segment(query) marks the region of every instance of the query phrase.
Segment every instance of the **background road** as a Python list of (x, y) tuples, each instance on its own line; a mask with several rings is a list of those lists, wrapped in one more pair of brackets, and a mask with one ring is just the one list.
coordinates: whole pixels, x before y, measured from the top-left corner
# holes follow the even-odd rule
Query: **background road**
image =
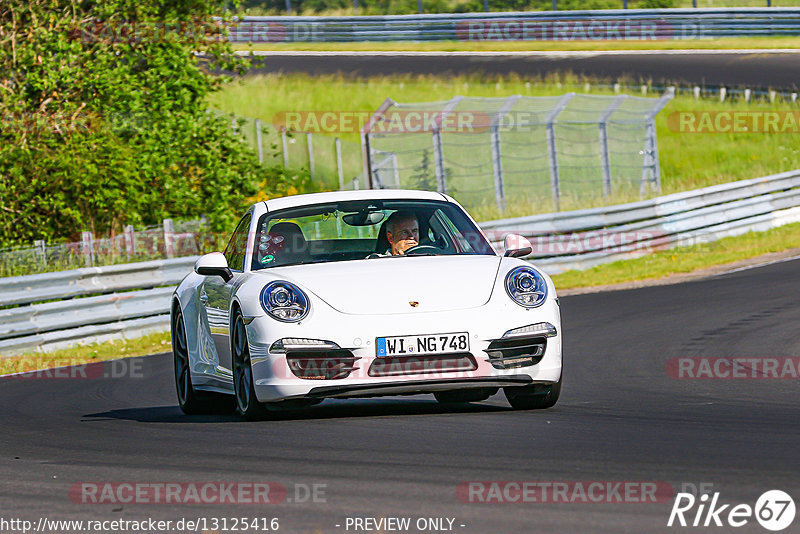
[[(176, 406), (170, 355), (141, 358), (143, 378), (91, 379), (1, 379), (0, 389), (0, 516), (107, 519), (253, 516), (280, 517), (283, 532), (339, 532), (346, 516), (456, 517), (456, 532), (664, 532), (671, 504), (467, 504), (456, 498), (457, 484), (472, 480), (569, 481), (573, 480), (666, 481), (678, 490), (682, 482), (711, 483), (723, 502), (751, 504), (768, 489), (783, 489), (800, 502), (799, 380), (674, 380), (665, 373), (667, 359), (678, 356), (800, 357), (800, 261), (791, 261), (685, 284), (562, 298), (565, 345), (565, 387), (558, 407), (544, 412), (510, 411), (501, 393), (485, 402), (458, 409), (442, 408), (431, 396), (333, 401), (271, 421), (243, 422), (232, 416), (183, 417)], [(257, 506), (76, 505), (67, 497), (71, 484), (84, 481), (172, 482), (177, 481), (278, 481), (292, 490), (294, 484), (326, 483), (326, 502)], [(737, 532), (765, 532), (754, 523)]]
[(658, 84), (680, 83), (715, 86), (765, 88), (788, 90), (796, 89), (800, 84), (800, 53), (738, 52), (713, 53), (700, 51), (685, 53), (647, 52), (579, 52), (496, 54), (468, 53), (433, 53), (429, 54), (394, 52), (375, 54), (364, 53), (262, 52), (252, 58), (254, 65), (249, 74), (261, 74), (277, 72), (300, 72), (314, 75), (338, 73), (350, 73), (362, 76), (400, 74), (477, 74), (539, 76), (568, 72), (613, 81), (628, 77), (634, 82), (642, 80)]

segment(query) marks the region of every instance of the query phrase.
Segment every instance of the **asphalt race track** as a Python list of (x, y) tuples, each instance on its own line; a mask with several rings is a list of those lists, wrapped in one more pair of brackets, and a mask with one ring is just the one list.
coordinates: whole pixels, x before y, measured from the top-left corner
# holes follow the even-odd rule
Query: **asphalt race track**
[[(468, 481), (658, 481), (679, 490), (684, 483), (713, 485), (723, 503), (753, 503), (766, 490), (781, 489), (796, 497), (800, 492), (800, 380), (675, 380), (666, 374), (667, 361), (676, 356), (800, 357), (800, 261), (789, 261), (690, 283), (562, 298), (565, 344), (565, 385), (559, 405), (547, 412), (510, 411), (501, 393), (485, 402), (458, 408), (442, 407), (431, 396), (334, 401), (268, 421), (244, 422), (233, 416), (183, 416), (176, 405), (170, 355), (162, 354), (135, 360), (138, 371), (107, 379), (0, 379), (0, 507), (3, 517), (110, 519), (205, 517), (278, 517), (283, 532), (345, 532), (346, 517), (451, 517), (456, 532), (667, 532), (666, 523), (672, 503), (559, 503), (491, 504), (462, 502), (457, 495), (458, 484)], [(324, 484), (324, 494), (314, 502), (261, 505), (78, 504), (69, 499), (70, 486), (86, 481), (129, 482), (269, 481), (284, 484), (292, 501), (301, 485)], [(764, 532), (755, 520), (737, 532)]]
[(425, 53), (403, 52), (365, 53), (335, 52), (282, 52), (259, 52), (251, 58), (254, 67), (247, 74), (262, 74), (278, 72), (300, 72), (314, 75), (338, 73), (366, 76), (380, 76), (394, 74), (474, 74), (540, 76), (568, 72), (597, 79), (616, 80), (624, 78), (634, 81), (650, 81), (656, 85), (675, 83), (698, 85), (795, 90), (800, 84), (800, 52), (724, 51), (718, 53), (699, 51), (579, 52), (499, 53)]

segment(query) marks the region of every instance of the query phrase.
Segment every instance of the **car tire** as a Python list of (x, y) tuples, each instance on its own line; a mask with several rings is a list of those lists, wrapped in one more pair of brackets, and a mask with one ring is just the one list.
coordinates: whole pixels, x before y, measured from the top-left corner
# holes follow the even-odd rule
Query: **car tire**
[(198, 415), (230, 412), (232, 408), (231, 396), (199, 391), (193, 387), (189, 362), (188, 344), (184, 319), (180, 307), (176, 307), (173, 314), (171, 327), (174, 370), (177, 396), (180, 409), (187, 415)]
[(237, 311), (234, 318), (231, 339), (231, 348), (236, 411), (247, 420), (257, 420), (265, 418), (269, 412), (265, 405), (258, 401), (255, 393), (249, 349), (245, 324), (241, 313)]
[(556, 383), (549, 386), (543, 386), (539, 384), (529, 386), (504, 388), (504, 393), (509, 403), (514, 409), (521, 410), (546, 409), (554, 406), (558, 401), (560, 394), (563, 377), (563, 374)]
[(451, 390), (433, 392), (434, 396), (439, 403), (447, 404), (458, 403), (480, 402), (486, 400), (497, 392), (498, 388), (477, 388), (475, 389)]

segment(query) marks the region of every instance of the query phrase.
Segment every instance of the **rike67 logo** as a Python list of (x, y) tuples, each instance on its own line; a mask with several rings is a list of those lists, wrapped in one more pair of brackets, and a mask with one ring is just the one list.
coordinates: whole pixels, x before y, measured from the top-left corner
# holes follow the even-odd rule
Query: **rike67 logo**
[(793, 523), (796, 511), (794, 500), (787, 493), (780, 490), (771, 490), (762, 494), (757, 500), (754, 507), (743, 503), (734, 505), (720, 502), (720, 493), (716, 492), (711, 496), (704, 494), (697, 497), (690, 493), (677, 493), (668, 521), (667, 526), (697, 527), (724, 526), (737, 528), (745, 525), (754, 519), (764, 528), (771, 531), (782, 531)]

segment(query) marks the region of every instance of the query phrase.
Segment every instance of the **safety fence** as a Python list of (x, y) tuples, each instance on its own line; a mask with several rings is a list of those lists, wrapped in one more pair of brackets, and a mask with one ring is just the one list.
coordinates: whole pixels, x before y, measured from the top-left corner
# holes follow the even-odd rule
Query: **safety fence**
[(553, 211), (560, 211), (562, 197), (568, 197), (575, 206), (597, 198), (607, 203), (661, 192), (655, 118), (675, 93), (671, 88), (660, 98), (633, 97), (625, 94), (604, 96), (570, 93), (552, 97), (465, 98), (459, 96), (445, 102), (402, 104), (387, 99), (362, 131), (370, 187), (433, 190), (452, 195), (469, 209), (493, 202), (501, 213), (509, 200), (522, 205), (540, 204), (542, 198), (551, 198)]
[[(616, 206), (487, 222), (480, 225), (499, 252), (506, 234), (520, 234), (530, 239), (533, 246), (530, 261), (551, 275), (572, 269), (586, 269), (602, 263), (643, 256), (657, 250), (708, 242), (752, 231), (762, 231), (784, 224), (800, 221), (800, 170), (766, 177), (730, 183)], [(46, 351), (66, 345), (125, 336), (132, 337), (151, 331), (168, 329), (170, 297), (175, 286), (191, 269), (196, 257), (192, 257), (100, 267), (0, 279), (0, 355), (31, 351)]]
[(723, 37), (800, 35), (800, 8), (720, 8), (698, 9), (678, 9), (595, 10), (569, 11), (435, 14), (333, 17), (283, 16), (263, 17), (245, 16), (230, 26), (229, 40), (235, 43), (399, 41), (593, 41), (616, 40), (675, 40)]

